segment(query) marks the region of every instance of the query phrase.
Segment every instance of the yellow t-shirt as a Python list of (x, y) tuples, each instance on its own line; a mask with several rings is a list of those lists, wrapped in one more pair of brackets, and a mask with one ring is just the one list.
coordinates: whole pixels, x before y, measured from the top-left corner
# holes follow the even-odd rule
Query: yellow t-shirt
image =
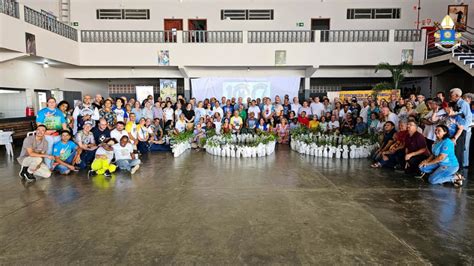
[(318, 128), (319, 126), (319, 121), (310, 120), (309, 124), (309, 128), (314, 129), (314, 128)]

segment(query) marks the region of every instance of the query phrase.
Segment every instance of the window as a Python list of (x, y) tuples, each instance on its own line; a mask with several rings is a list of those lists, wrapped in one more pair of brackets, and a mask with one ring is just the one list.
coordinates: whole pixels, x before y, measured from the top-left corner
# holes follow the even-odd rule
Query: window
[(227, 20), (225, 19), (236, 20), (273, 20), (274, 18), (274, 10), (270, 9), (261, 9), (263, 10), (256, 9), (248, 10), (244, 9), (240, 9), (238, 10), (234, 9), (230, 10), (231, 9), (227, 10), (221, 10), (221, 20)]
[(370, 9), (347, 9), (347, 19), (400, 19), (400, 8), (381, 8), (377, 9), (373, 8), (372, 9), (368, 8)]
[(111, 20), (116, 19), (120, 20), (124, 19), (131, 20), (146, 20), (150, 19), (150, 10), (148, 9), (97, 9), (96, 14), (97, 12), (97, 19), (102, 19)]

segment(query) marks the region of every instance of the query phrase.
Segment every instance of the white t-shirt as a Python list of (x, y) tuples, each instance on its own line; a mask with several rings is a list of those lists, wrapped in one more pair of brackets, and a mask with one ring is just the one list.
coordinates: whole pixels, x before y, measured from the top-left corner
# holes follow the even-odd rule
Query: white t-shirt
[(117, 140), (119, 142), (122, 136), (127, 136), (128, 138), (128, 134), (127, 131), (125, 129), (120, 132), (116, 129), (115, 129), (113, 130), (112, 130), (110, 134), (111, 138), (113, 138)]
[(214, 121), (215, 129), (216, 134), (219, 135), (221, 134), (222, 122), (218, 121)]
[[(423, 134), (426, 138), (431, 140), (434, 141), (436, 140), (435, 131), (436, 125), (425, 125), (425, 127), (423, 131)], [(432, 121), (431, 117), (432, 118), (433, 111), (431, 111), (422, 118), (424, 118), (432, 122), (438, 122), (438, 119), (434, 119), (436, 120)], [(441, 116), (445, 114), (445, 111), (442, 109), (436, 113), (436, 117), (437, 117)]]
[(102, 147), (99, 147), (96, 152), (96, 155), (106, 155), (108, 159), (109, 164), (112, 160), (114, 156), (114, 151), (112, 150), (113, 151), (108, 151)]
[(291, 106), (291, 111), (294, 111), (297, 116), (299, 113), (299, 109), (302, 107), (301, 104), (297, 103), (298, 104), (292, 103)]
[(133, 153), (133, 146), (129, 143), (126, 144), (125, 147), (122, 147), (119, 142), (118, 144), (114, 144), (113, 149), (114, 147), (114, 153), (116, 160), (120, 160), (124, 159), (128, 160), (133, 158), (131, 158), (131, 153)]
[(165, 118), (166, 116), (166, 121), (174, 120), (173, 119), (174, 110), (171, 108), (165, 108), (164, 110)]
[(368, 114), (369, 106), (365, 106), (367, 107), (362, 108), (360, 114), (360, 115), (362, 118), (364, 123), (367, 123), (368, 119)]
[(224, 113), (222, 108), (220, 106), (216, 108), (215, 106), (213, 111), (214, 115), (215, 113), (219, 113), (221, 118), (225, 117), (224, 116)]
[(346, 114), (349, 113), (351, 113), (350, 109), (349, 111), (348, 109), (346, 113), (344, 110), (345, 109), (341, 109), (339, 112), (339, 118), (345, 119), (346, 118)]
[(185, 131), (186, 127), (186, 122), (184, 121), (178, 120), (176, 123), (175, 127), (178, 131), (180, 133)]
[(311, 110), (313, 115), (317, 115), (319, 119), (324, 111), (324, 106), (321, 102), (317, 103), (316, 102), (312, 102), (310, 105)]
[(388, 116), (388, 121), (390, 121), (394, 123), (395, 124), (395, 128), (398, 132), (399, 120), (399, 119), (397, 115), (391, 112), (390, 112)]
[(336, 120), (336, 121), (333, 122), (333, 121), (328, 122), (328, 126), (330, 130), (332, 130), (336, 129), (340, 127), (339, 121)]
[(260, 112), (261, 112), (259, 107), (257, 106), (250, 106), (248, 109), (248, 115), (253, 112), (254, 113), (256, 118), (259, 117)]

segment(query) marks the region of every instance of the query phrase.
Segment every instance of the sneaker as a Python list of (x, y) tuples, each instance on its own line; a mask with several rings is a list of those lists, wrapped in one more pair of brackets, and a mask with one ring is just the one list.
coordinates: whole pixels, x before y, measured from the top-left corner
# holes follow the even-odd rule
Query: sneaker
[(28, 170), (27, 172), (28, 167), (22, 167), (19, 173), (19, 176), (22, 180), (26, 178), (27, 173), (28, 175)]
[(108, 170), (107, 170), (104, 172), (104, 176), (107, 177), (111, 177), (112, 175), (110, 171)]
[(139, 169), (140, 165), (136, 165), (131, 169), (131, 173), (132, 175), (135, 174), (138, 169)]
[(88, 171), (88, 176), (91, 177), (98, 175), (97, 174), (95, 171), (91, 170)]
[(36, 179), (34, 175), (27, 172), (26, 171), (25, 179), (23, 179), (27, 182), (32, 182), (36, 181)]

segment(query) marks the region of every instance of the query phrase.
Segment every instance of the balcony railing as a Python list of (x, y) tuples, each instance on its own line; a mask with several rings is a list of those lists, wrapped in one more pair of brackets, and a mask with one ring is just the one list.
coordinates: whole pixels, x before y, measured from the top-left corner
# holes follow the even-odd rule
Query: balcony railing
[(304, 43), (312, 41), (311, 35), (312, 31), (248, 31), (248, 42), (251, 43)]
[(321, 32), (321, 39), (320, 37), (321, 42), (389, 42), (389, 30), (325, 30)]
[(26, 6), (24, 7), (25, 15), (25, 22), (29, 23), (39, 27), (57, 34), (72, 40), (77, 41), (78, 36), (77, 35), (77, 30), (65, 24), (60, 22), (53, 18), (49, 17)]
[(3, 13), (10, 16), (17, 18), (19, 18), (19, 6), (18, 2), (11, 0), (0, 0), (0, 13)]
[(420, 42), (422, 38), (422, 30), (418, 30), (414, 29), (415, 30), (410, 29), (408, 30), (395, 30), (395, 42)]
[(242, 31), (183, 31), (183, 43), (242, 43)]
[(81, 30), (81, 41), (91, 43), (176, 43), (177, 39), (177, 31), (137, 31), (115, 30)]

